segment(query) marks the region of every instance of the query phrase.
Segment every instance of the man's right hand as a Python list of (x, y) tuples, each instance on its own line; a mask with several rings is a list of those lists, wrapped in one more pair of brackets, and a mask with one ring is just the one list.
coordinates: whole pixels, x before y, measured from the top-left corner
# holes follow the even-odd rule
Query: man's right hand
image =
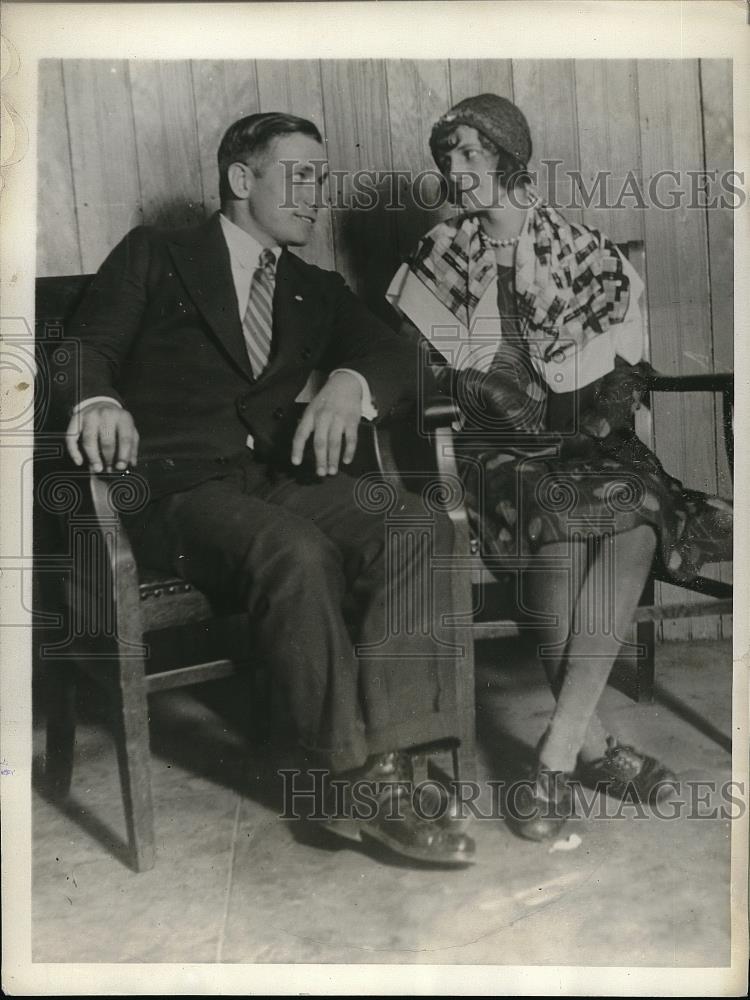
[(72, 416), (66, 432), (66, 444), (69, 455), (77, 466), (82, 466), (87, 459), (92, 472), (124, 471), (129, 466), (135, 467), (137, 463), (139, 436), (132, 417), (128, 411), (110, 402), (99, 402), (85, 406)]

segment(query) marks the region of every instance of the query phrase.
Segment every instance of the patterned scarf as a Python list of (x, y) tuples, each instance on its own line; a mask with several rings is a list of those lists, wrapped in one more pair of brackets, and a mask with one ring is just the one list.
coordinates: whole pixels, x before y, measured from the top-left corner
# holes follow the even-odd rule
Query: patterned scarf
[[(515, 265), (516, 303), (524, 337), (542, 342), (544, 360), (549, 360), (560, 337), (579, 348), (624, 318), (629, 302), (630, 284), (615, 246), (597, 231), (566, 220), (550, 206), (537, 198), (529, 209), (527, 220), (517, 247)], [(436, 227), (422, 239), (408, 267), (430, 291), (469, 329), (478, 303), (496, 275), (495, 251), (480, 238), (478, 217), (460, 216)]]

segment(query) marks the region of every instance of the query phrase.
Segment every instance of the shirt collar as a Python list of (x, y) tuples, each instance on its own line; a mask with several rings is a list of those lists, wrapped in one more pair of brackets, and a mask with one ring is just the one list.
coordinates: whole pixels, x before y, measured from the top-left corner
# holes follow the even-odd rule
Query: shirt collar
[[(260, 255), (264, 248), (254, 237), (227, 218), (224, 214), (220, 212), (219, 217), (223, 232), (229, 251), (231, 260), (246, 269), (253, 270), (258, 268)], [(281, 247), (273, 246), (269, 248), (274, 254), (277, 262), (281, 254)]]

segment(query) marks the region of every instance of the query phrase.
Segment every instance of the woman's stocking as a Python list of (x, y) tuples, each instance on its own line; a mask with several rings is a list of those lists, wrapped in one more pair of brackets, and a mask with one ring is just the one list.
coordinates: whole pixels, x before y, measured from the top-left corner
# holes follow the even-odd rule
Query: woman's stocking
[(623, 636), (633, 617), (652, 563), (656, 542), (653, 530), (645, 525), (620, 534), (567, 544), (559, 543), (545, 547), (539, 555), (546, 560), (551, 556), (557, 556), (568, 565), (558, 570), (532, 573), (531, 603), (534, 609), (556, 616), (557, 623), (541, 630), (539, 652), (558, 703), (540, 748), (540, 761), (551, 770), (574, 771), (579, 754), (584, 760), (600, 756), (606, 748), (606, 732), (596, 714), (596, 708), (620, 648)]

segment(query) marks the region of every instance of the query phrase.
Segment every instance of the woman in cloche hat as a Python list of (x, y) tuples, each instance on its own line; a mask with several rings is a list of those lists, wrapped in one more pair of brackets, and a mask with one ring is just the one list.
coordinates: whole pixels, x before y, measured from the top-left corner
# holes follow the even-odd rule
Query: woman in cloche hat
[(634, 269), (611, 242), (595, 230), (566, 220), (536, 194), (527, 171), (533, 147), (526, 118), (511, 101), (491, 93), (462, 100), (433, 126), (429, 146), (460, 213), (429, 231), (394, 277), (387, 294), (413, 335), (419, 336), (441, 388), (458, 402), (463, 414), (458, 453), (472, 526), (484, 553), (498, 568), (508, 557), (524, 567), (521, 601), (541, 619), (537, 647), (557, 703), (537, 748), (533, 772), (508, 801), (508, 819), (518, 834), (539, 841), (558, 834), (571, 807), (571, 780), (652, 803), (672, 790), (673, 773), (656, 759), (620, 741), (598, 717), (597, 706), (655, 558), (677, 582), (693, 579), (704, 561), (731, 557), (731, 505), (683, 488), (634, 434), (632, 413), (644, 392), (644, 341), (639, 299), (644, 286)]

